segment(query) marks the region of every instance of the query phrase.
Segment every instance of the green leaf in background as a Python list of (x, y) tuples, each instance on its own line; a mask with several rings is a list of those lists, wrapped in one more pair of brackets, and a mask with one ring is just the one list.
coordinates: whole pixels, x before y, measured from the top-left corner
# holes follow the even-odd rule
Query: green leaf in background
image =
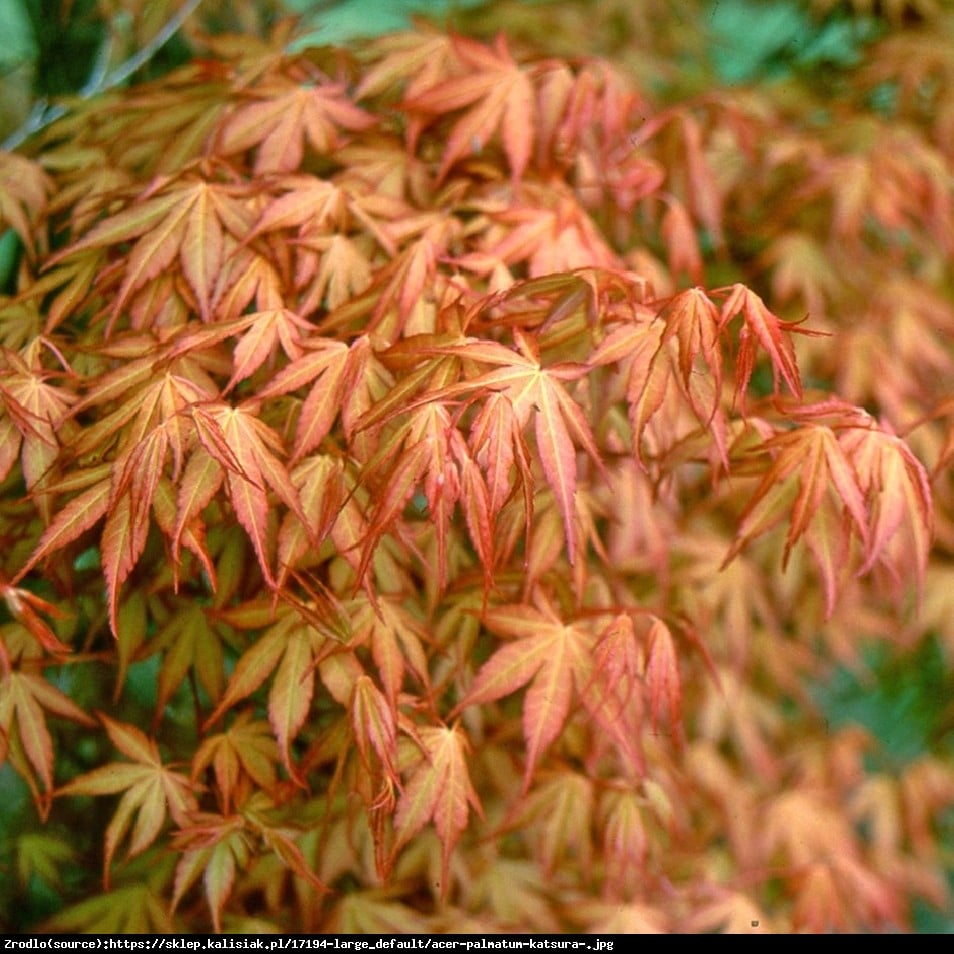
[(21, 246), (20, 239), (12, 229), (6, 229), (0, 235), (0, 294), (10, 294), (13, 290), (13, 281), (18, 263)]
[(413, 17), (417, 15), (425, 15), (432, 18), (442, 18), (464, 9), (478, 6), (486, 0), (371, 0), (338, 0), (330, 3), (319, 0), (286, 0), (284, 5), (302, 17), (302, 30), (294, 45), (297, 49), (317, 44), (341, 43), (360, 37), (370, 37), (403, 30), (411, 26)]
[(30, 20), (24, 8), (23, 0), (0, 0), (0, 23), (3, 29), (3, 43), (0, 52), (0, 72), (5, 73), (18, 66), (35, 58), (36, 54), (36, 45)]
[(882, 646), (874, 647), (864, 653), (866, 670), (860, 673), (841, 667), (826, 685), (817, 689), (817, 697), (822, 709), (835, 727), (854, 723), (865, 727), (879, 743), (879, 750), (872, 755), (872, 769), (888, 770), (911, 761), (928, 752), (954, 751), (954, 739), (949, 729), (952, 716), (950, 672), (942, 647), (937, 639), (929, 639), (908, 656), (899, 658)]
[(808, 70), (827, 64), (844, 67), (858, 62), (863, 44), (876, 38), (877, 30), (874, 18), (836, 14), (821, 20), (813, 19), (804, 5), (790, 0), (712, 0), (708, 17), (712, 38), (711, 57), (713, 67), (724, 82), (734, 84), (781, 77), (797, 69)]

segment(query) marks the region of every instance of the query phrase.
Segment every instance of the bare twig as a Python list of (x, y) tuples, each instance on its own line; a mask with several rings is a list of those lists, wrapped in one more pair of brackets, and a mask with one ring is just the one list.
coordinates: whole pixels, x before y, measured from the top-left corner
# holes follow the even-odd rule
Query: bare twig
[[(150, 60), (175, 34), (187, 19), (198, 7), (203, 0), (185, 0), (182, 6), (166, 23), (150, 41), (112, 71), (105, 72), (102, 57), (98, 57), (89, 79), (78, 93), (80, 99), (85, 100), (120, 85)], [(25, 122), (5, 139), (0, 147), (4, 151), (13, 151), (31, 136), (50, 125), (69, 111), (69, 107), (62, 104), (51, 104), (42, 98), (33, 107)]]

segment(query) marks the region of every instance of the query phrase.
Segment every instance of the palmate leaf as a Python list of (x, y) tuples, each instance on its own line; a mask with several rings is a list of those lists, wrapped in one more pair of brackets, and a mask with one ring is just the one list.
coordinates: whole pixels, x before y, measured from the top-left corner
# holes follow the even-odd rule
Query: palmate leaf
[(544, 751), (559, 735), (569, 715), (573, 697), (587, 691), (592, 676), (594, 635), (583, 623), (566, 625), (551, 608), (540, 609), (519, 605), (489, 608), (483, 619), (490, 630), (514, 641), (498, 649), (480, 669), (472, 684), (454, 711), (459, 712), (473, 705), (482, 705), (499, 699), (529, 685), (523, 704), (523, 732), (527, 748), (524, 789), (529, 787), (537, 764)]
[(623, 764), (632, 770), (641, 773), (645, 773), (645, 758), (642, 742), (643, 722), (645, 709), (644, 690), (645, 654), (631, 614), (619, 614), (599, 634), (593, 653), (591, 682), (580, 694), (581, 702), (598, 730), (611, 740)]
[(63, 872), (80, 860), (75, 846), (59, 836), (45, 832), (39, 833), (26, 832), (16, 838), (16, 878), (21, 887), (27, 888), (34, 877), (59, 893), (63, 890)]
[[(223, 639), (206, 607), (194, 603), (186, 606), (178, 605), (177, 610), (149, 643), (149, 649), (163, 654), (156, 687), (155, 725), (157, 724), (166, 706), (190, 671), (214, 703), (221, 697), (225, 684)], [(119, 639), (125, 635), (120, 626)]]
[(240, 658), (220, 701), (206, 721), (206, 728), (220, 720), (226, 712), (253, 693), (274, 673), (268, 697), (268, 719), (277, 742), (283, 764), (293, 779), (301, 782), (300, 773), (291, 756), (291, 744), (308, 717), (314, 693), (315, 667), (337, 644), (303, 619), (297, 611), (279, 609), (277, 621), (260, 636)]
[(727, 290), (728, 294), (722, 306), (720, 324), (724, 326), (740, 313), (744, 322), (739, 338), (739, 350), (737, 358), (737, 395), (744, 394), (755, 366), (756, 347), (760, 346), (768, 353), (777, 390), (779, 377), (784, 381), (790, 392), (797, 398), (802, 397), (802, 386), (793, 345), (790, 334), (794, 332), (809, 333), (792, 322), (784, 322), (775, 316), (756, 293), (738, 283)]
[(37, 252), (34, 224), (37, 217), (45, 208), (52, 183), (39, 164), (12, 152), (0, 151), (0, 228), (11, 227), (19, 236), (28, 255), (32, 258)]
[(423, 756), (409, 777), (397, 805), (394, 822), (395, 852), (399, 851), (431, 820), (443, 847), (441, 889), (442, 896), (447, 893), (450, 855), (468, 823), (470, 810), (482, 814), (481, 804), (470, 780), (466, 757), (468, 747), (465, 735), (458, 725), (450, 727), (422, 727), (417, 733)]
[(56, 796), (85, 795), (101, 796), (124, 793), (107, 829), (104, 847), (104, 886), (109, 889), (112, 862), (118, 848), (128, 834), (127, 856), (131, 858), (144, 852), (159, 836), (169, 816), (180, 826), (185, 825), (189, 814), (198, 808), (194, 786), (186, 776), (163, 764), (157, 744), (135, 726), (116, 721), (100, 713), (99, 718), (111, 741), (131, 761), (111, 763), (84, 774), (57, 789)]
[(238, 107), (224, 123), (219, 134), (218, 146), (226, 156), (256, 147), (255, 173), (290, 172), (300, 167), (306, 141), (318, 154), (331, 155), (345, 141), (341, 131), (362, 131), (375, 124), (376, 119), (350, 102), (343, 84), (326, 82), (302, 83), (278, 76), (262, 83), (248, 94), (249, 102)]
[(716, 306), (702, 290), (692, 289), (660, 303), (658, 315), (645, 306), (637, 306), (632, 318), (613, 327), (589, 356), (589, 363), (595, 367), (617, 366), (626, 372), (626, 400), (634, 454), (640, 466), (647, 467), (647, 445), (651, 446), (655, 456), (666, 456), (658, 447), (660, 429), (666, 430), (676, 416), (688, 410), (698, 423), (712, 449), (709, 456), (725, 470), (729, 469), (727, 440), (728, 422), (722, 394), (723, 359)]
[(562, 864), (573, 858), (584, 870), (588, 869), (593, 847), (592, 833), (595, 804), (595, 788), (593, 780), (584, 774), (562, 767), (540, 779), (538, 784), (521, 800), (513, 804), (512, 817), (507, 820), (507, 825), (527, 830), (533, 840), (535, 857), (543, 874), (549, 878), (553, 877)]
[(156, 935), (170, 933), (182, 928), (169, 912), (168, 888), (171, 883), (171, 872), (167, 856), (148, 853), (139, 858), (132, 871), (125, 873), (123, 884), (66, 907), (42, 924), (42, 930), (64, 933), (147, 934)]
[(270, 584), (274, 579), (269, 562), (267, 535), (268, 504), (265, 491), (267, 487), (273, 489), (282, 501), (307, 527), (308, 521), (302, 512), (296, 489), (283, 465), (274, 452), (281, 447), (280, 439), (254, 414), (255, 406), (241, 406), (236, 408), (222, 407), (210, 409), (210, 415), (216, 423), (227, 446), (232, 450), (239, 467), (238, 471), (232, 470), (227, 475), (229, 495), (237, 516), (251, 539), (264, 576)]
[(204, 180), (193, 173), (149, 189), (133, 199), (126, 209), (96, 224), (89, 233), (52, 259), (51, 264), (62, 262), (91, 250), (108, 249), (123, 243), (136, 241), (126, 259), (119, 288), (112, 297), (110, 315), (112, 324), (132, 295), (147, 282), (156, 278), (177, 261), (195, 297), (203, 320), (210, 320), (215, 279), (224, 262), (225, 234), (241, 240), (253, 226), (254, 215), (247, 201), (248, 188)]
[(896, 436), (874, 427), (848, 429), (840, 438), (857, 472), (859, 486), (864, 494), (870, 515), (870, 533), (865, 561), (860, 572), (866, 572), (876, 565), (884, 565), (898, 582), (908, 576), (913, 562), (915, 581), (920, 592), (923, 588), (934, 532), (934, 508), (931, 488), (925, 468), (908, 447)]
[(836, 434), (831, 428), (818, 424), (807, 424), (796, 429), (778, 434), (767, 441), (763, 448), (773, 455), (773, 460), (742, 514), (735, 540), (724, 561), (728, 562), (752, 539), (785, 521), (789, 523), (783, 555), (783, 567), (787, 562), (793, 546), (812, 527), (815, 533), (813, 544), (821, 556), (819, 567), (823, 574), (829, 615), (833, 609), (837, 586), (835, 562), (822, 556), (827, 550), (842, 552), (852, 536), (858, 537), (867, 550), (869, 543), (869, 518), (867, 505), (858, 481), (857, 473)]
[(837, 400), (793, 408), (791, 414), (800, 423), (797, 429), (780, 433), (766, 441), (763, 446), (774, 458), (745, 510), (727, 560), (731, 559), (748, 541), (786, 520), (789, 524), (783, 556), (783, 566), (797, 540), (804, 535), (822, 575), (828, 616), (833, 611), (838, 589), (838, 576), (844, 567), (852, 538), (861, 543), (863, 558), (858, 574), (866, 573), (876, 565), (884, 566), (895, 580), (913, 566), (915, 583), (922, 587), (934, 528), (932, 494), (926, 469), (899, 438), (877, 427), (864, 411)]
[(397, 756), (397, 725), (394, 708), (385, 696), (374, 684), (369, 676), (363, 675), (356, 681), (351, 712), (352, 726), (362, 765), (369, 774), (374, 771), (374, 761), (371, 757), (373, 752), (380, 764), (386, 778), (395, 787), (399, 786), (399, 777), (396, 760)]
[(213, 928), (216, 932), (222, 932), (222, 915), (224, 907), (233, 889), (237, 871), (247, 868), (252, 854), (247, 834), (245, 819), (240, 815), (219, 816), (209, 813), (201, 813), (194, 816), (191, 824), (178, 832), (172, 846), (181, 854), (176, 868), (175, 885), (172, 900), (172, 911), (176, 909), (191, 886), (201, 877), (212, 916)]
[(418, 93), (437, 86), (448, 77), (451, 65), (456, 60), (454, 43), (450, 37), (440, 34), (405, 32), (382, 37), (374, 42), (371, 47), (380, 57), (365, 73), (356, 91), (356, 99), (361, 99), (392, 91), (404, 80), (411, 80), (404, 92), (407, 98), (412, 98)]
[(341, 895), (336, 901), (328, 921), (328, 930), (345, 934), (366, 934), (381, 933), (408, 934), (427, 933), (431, 925), (431, 920), (419, 910), (409, 904), (388, 899), (388, 892), (380, 887), (369, 890), (350, 892)]
[(39, 811), (44, 814), (48, 809), (48, 797), (54, 793), (54, 744), (47, 722), (47, 713), (74, 721), (88, 728), (95, 725), (95, 721), (72, 700), (36, 673), (8, 669), (0, 679), (0, 752), (15, 745), (24, 758), (13, 760), (24, 777), (35, 775), (40, 784), (39, 790), (32, 786)]
[(317, 447), (330, 430), (348, 396), (349, 385), (362, 371), (365, 354), (365, 343), (357, 341), (350, 346), (334, 340), (305, 341), (302, 354), (279, 371), (259, 393), (265, 399), (306, 388), (310, 390), (303, 403), (298, 421), (292, 457), (296, 460)]
[(477, 154), (499, 131), (514, 179), (519, 179), (527, 166), (533, 146), (533, 131), (535, 127), (536, 97), (528, 71), (514, 60), (501, 34), (492, 48), (461, 37), (453, 38), (454, 50), (468, 72), (463, 75), (441, 80), (430, 88), (413, 91), (401, 106), (413, 115), (440, 116), (468, 107), (463, 116), (457, 119), (446, 141), (438, 176), (443, 179), (454, 164), (468, 154)]
[(383, 443), (376, 458), (367, 465), (362, 475), (362, 482), (379, 484), (383, 481), (376, 475), (378, 458), (390, 459), (391, 465), (383, 482), (383, 490), (375, 493), (376, 502), (368, 521), (368, 534), (363, 546), (358, 578), (363, 579), (381, 537), (391, 523), (397, 519), (407, 501), (418, 486), (422, 485), (423, 495), (436, 536), (438, 587), (442, 591), (446, 583), (446, 561), (447, 541), (452, 515), (460, 497), (461, 484), (457, 461), (468, 459), (466, 444), (451, 423), (451, 418), (445, 407), (434, 402), (416, 408), (405, 425)]
[(278, 780), (277, 766), (280, 761), (280, 753), (268, 722), (253, 720), (249, 712), (240, 714), (227, 731), (207, 736), (197, 750), (192, 761), (192, 775), (197, 781), (208, 767), (212, 768), (223, 813), (229, 814), (233, 807), (239, 807), (251, 793), (252, 783), (267, 794), (275, 788)]
[[(497, 343), (475, 339), (463, 344), (425, 346), (420, 349), (422, 354), (452, 355), (477, 362), (495, 365), (495, 369), (468, 380), (440, 389), (415, 403), (441, 401), (467, 393), (500, 394), (507, 398), (519, 429), (524, 429), (533, 414), (536, 444), (544, 474), (557, 502), (563, 520), (568, 558), (571, 565), (575, 562), (579, 545), (579, 532), (576, 514), (577, 473), (576, 446), (582, 446), (597, 466), (602, 467), (602, 460), (584, 413), (562, 383), (581, 379), (587, 372), (585, 366), (568, 363), (543, 367), (535, 343), (529, 336), (515, 332), (519, 352), (512, 351)], [(512, 450), (494, 451), (488, 448), (487, 459), (493, 461), (496, 453), (524, 459), (523, 449), (518, 446)], [(491, 486), (498, 486), (503, 478), (503, 466), (495, 466)], [(511, 428), (505, 439), (512, 442), (518, 432)], [(486, 436), (492, 440), (496, 435), (490, 431)]]
[(491, 275), (503, 265), (512, 266), (527, 262), (530, 278), (546, 278), (584, 268), (619, 268), (620, 262), (577, 199), (571, 194), (552, 189), (537, 196), (528, 185), (524, 190), (528, 195), (526, 204), (511, 203), (501, 208), (489, 207), (488, 212), (494, 224), (488, 231), (480, 249), (460, 256), (456, 260), (462, 267), (481, 275)]
[(652, 618), (646, 640), (645, 678), (651, 718), (654, 731), (662, 713), (666, 714), (670, 726), (677, 739), (682, 738), (682, 722), (681, 717), (682, 691), (677, 652), (668, 626), (661, 619)]
[(250, 321), (250, 327), (244, 332), (235, 348), (233, 357), (234, 371), (231, 379), (226, 387), (226, 391), (230, 390), (239, 382), (249, 377), (267, 361), (271, 359), (279, 345), (287, 356), (294, 360), (302, 354), (303, 337), (312, 327), (289, 308), (280, 307), (258, 312), (246, 316)]
[(328, 891), (326, 887), (310, 868), (296, 840), (296, 833), (289, 827), (276, 824), (266, 816), (268, 809), (275, 807), (260, 795), (251, 799), (241, 814), (217, 814), (206, 812), (194, 814), (189, 825), (180, 829), (173, 838), (172, 847), (181, 854), (176, 869), (172, 905), (173, 911), (180, 905), (192, 885), (201, 878), (215, 930), (221, 932), (224, 909), (240, 875), (244, 873), (262, 848), (274, 854), (282, 864), (319, 891)]
[(42, 613), (57, 619), (62, 619), (67, 615), (64, 611), (27, 590), (0, 580), (0, 593), (11, 615), (29, 631), (31, 635), (42, 648), (55, 655), (66, 655), (73, 650), (58, 638), (40, 614)]
[[(4, 350), (2, 354), (4, 370), (0, 372), (0, 420), (3, 424), (4, 447), (0, 451), (0, 456), (8, 474), (19, 452), (22, 473), (29, 491), (39, 490), (49, 483), (53, 475), (53, 468), (63, 436), (69, 431), (68, 416), (76, 398), (71, 391), (50, 383), (51, 373), (42, 366), (42, 339), (37, 338), (20, 353)], [(44, 495), (38, 498), (39, 509), (46, 523), (51, 519), (50, 499)]]

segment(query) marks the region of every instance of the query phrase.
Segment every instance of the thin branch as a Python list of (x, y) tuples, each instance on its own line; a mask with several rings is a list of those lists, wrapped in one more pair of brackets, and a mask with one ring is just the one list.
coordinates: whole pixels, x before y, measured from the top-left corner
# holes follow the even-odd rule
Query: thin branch
[[(89, 79), (78, 93), (80, 99), (85, 100), (120, 85), (141, 68), (170, 40), (198, 7), (203, 0), (186, 0), (182, 7), (172, 16), (149, 42), (113, 70), (106, 73), (102, 68), (101, 57), (98, 57)], [(36, 102), (25, 122), (5, 139), (0, 147), (4, 151), (13, 151), (31, 136), (50, 125), (68, 112), (70, 107), (60, 104), (51, 105), (44, 98)]]

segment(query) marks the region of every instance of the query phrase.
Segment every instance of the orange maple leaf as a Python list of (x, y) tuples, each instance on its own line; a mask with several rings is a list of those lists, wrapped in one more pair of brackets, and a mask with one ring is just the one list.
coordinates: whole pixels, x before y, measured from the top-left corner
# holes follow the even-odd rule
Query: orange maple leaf
[(135, 726), (113, 720), (100, 713), (99, 718), (116, 748), (131, 761), (110, 763), (79, 776), (57, 790), (55, 795), (110, 795), (122, 792), (123, 796), (106, 831), (104, 862), (104, 883), (108, 890), (112, 860), (120, 844), (130, 831), (127, 854), (130, 858), (144, 851), (159, 835), (169, 814), (179, 826), (185, 824), (189, 813), (197, 810), (198, 806), (191, 781), (163, 763), (156, 742)]
[(483, 622), (492, 631), (515, 640), (498, 649), (481, 668), (465, 696), (454, 711), (459, 712), (472, 705), (479, 705), (494, 701), (529, 685), (523, 704), (523, 732), (527, 747), (527, 760), (523, 787), (529, 787), (536, 766), (543, 752), (559, 735), (569, 715), (574, 691), (580, 696), (588, 687), (592, 676), (594, 636), (583, 623), (565, 624), (551, 608), (538, 609), (521, 605), (488, 608)]
[(318, 154), (331, 155), (346, 140), (341, 131), (363, 131), (376, 123), (375, 118), (352, 103), (343, 84), (320, 80), (304, 83), (296, 82), (289, 77), (273, 76), (248, 93), (249, 102), (241, 105), (223, 124), (219, 134), (218, 145), (224, 154), (229, 155), (256, 147), (255, 173), (292, 172), (300, 167), (306, 141)]
[(481, 804), (470, 780), (466, 759), (467, 739), (458, 725), (450, 727), (425, 726), (416, 731), (423, 756), (411, 773), (396, 807), (394, 823), (395, 839), (395, 854), (411, 840), (429, 821), (433, 822), (443, 848), (442, 863), (441, 896), (445, 895), (448, 889), (450, 854), (467, 826), (470, 810), (482, 814)]
[(467, 71), (463, 75), (441, 80), (428, 89), (414, 91), (401, 105), (413, 115), (439, 116), (470, 107), (455, 123), (446, 141), (439, 171), (442, 180), (457, 161), (469, 154), (478, 154), (499, 130), (514, 179), (522, 178), (532, 152), (536, 110), (536, 95), (528, 70), (513, 59), (503, 36), (499, 34), (492, 47), (463, 37), (454, 37), (454, 49)]

